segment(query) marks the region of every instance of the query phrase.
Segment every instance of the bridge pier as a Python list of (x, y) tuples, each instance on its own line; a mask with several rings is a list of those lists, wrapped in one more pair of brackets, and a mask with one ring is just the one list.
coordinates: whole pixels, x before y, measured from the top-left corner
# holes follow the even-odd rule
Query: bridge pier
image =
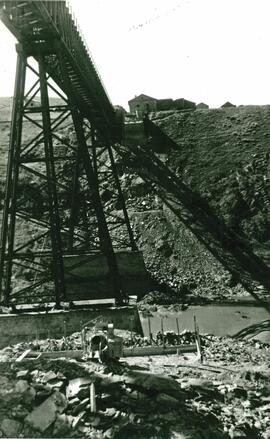
[[(29, 25), (26, 38), (19, 38), (22, 43), (17, 46), (18, 57), (7, 177), (1, 240), (0, 265), (0, 303), (11, 306), (28, 303), (44, 303), (54, 301), (58, 309), (66, 298), (66, 276), (76, 277), (73, 267), (80, 264), (80, 256), (101, 252), (106, 258), (112, 290), (111, 296), (119, 303), (124, 303), (128, 297), (122, 285), (115, 251), (121, 249), (137, 250), (119, 180), (111, 146), (116, 140), (117, 130), (115, 112), (109, 101), (93, 63), (87, 53), (76, 59), (76, 49), (83, 53), (85, 49), (77, 32), (65, 4), (58, 5), (65, 20), (55, 23), (47, 18), (49, 13), (51, 18), (55, 12), (55, 6), (41, 2), (31, 2), (25, 6), (45, 25), (38, 31)], [(17, 15), (9, 12), (9, 7), (16, 8), (17, 3), (10, 1), (2, 12), (2, 19), (12, 32), (16, 29), (16, 37), (25, 31), (20, 22), (20, 8)], [(26, 75), (30, 73), (34, 76), (33, 85), (25, 92)], [(73, 266), (64, 266), (63, 260), (67, 256), (72, 256)], [(26, 131), (23, 123), (26, 118), (32, 127)], [(49, 89), (59, 98), (57, 102), (50, 97)], [(67, 134), (67, 130), (74, 132), (75, 140)], [(109, 200), (103, 196), (108, 186)], [(34, 68), (30, 60), (32, 56), (37, 64)], [(114, 204), (117, 200), (121, 206), (114, 210)], [(63, 28), (67, 22), (70, 26), (64, 33)], [(59, 38), (54, 34), (58, 32), (64, 37)], [(71, 37), (67, 39), (67, 31)]]

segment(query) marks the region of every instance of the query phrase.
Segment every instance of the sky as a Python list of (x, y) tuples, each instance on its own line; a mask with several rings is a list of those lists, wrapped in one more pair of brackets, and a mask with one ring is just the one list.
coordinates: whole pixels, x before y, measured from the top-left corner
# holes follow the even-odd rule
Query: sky
[[(158, 98), (185, 98), (198, 103), (203, 101), (215, 109), (227, 101), (239, 105), (258, 104), (270, 104), (270, 24), (270, 0), (70, 0), (72, 9), (102, 78), (109, 96), (114, 105), (121, 105), (128, 109), (128, 100), (142, 93)], [(16, 59), (15, 48), (15, 40), (1, 22), (0, 24), (0, 96), (9, 96), (13, 94)]]

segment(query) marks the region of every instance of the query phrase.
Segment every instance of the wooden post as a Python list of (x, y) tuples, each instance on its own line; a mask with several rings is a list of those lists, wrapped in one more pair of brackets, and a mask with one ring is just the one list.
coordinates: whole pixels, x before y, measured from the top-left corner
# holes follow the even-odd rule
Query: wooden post
[(179, 325), (178, 316), (176, 319), (177, 332), (178, 336), (178, 344), (179, 342), (180, 334)]
[(201, 345), (199, 331), (199, 327), (196, 320), (196, 316), (194, 314), (194, 320), (195, 336), (195, 340), (197, 348), (198, 361), (199, 360), (202, 364), (203, 360), (201, 348)]
[(81, 332), (82, 346), (83, 352), (86, 353), (87, 351), (86, 335), (86, 332), (87, 328), (83, 327)]
[(63, 333), (65, 348), (67, 348), (67, 343), (66, 338), (67, 334), (66, 327), (66, 322), (64, 319), (63, 324)]
[(133, 329), (134, 321), (132, 318), (130, 321), (130, 325), (131, 339), (132, 344), (133, 342)]
[(152, 335), (151, 328), (151, 323), (149, 315), (148, 318), (148, 322), (149, 336), (150, 341), (152, 342), (152, 337), (153, 339)]
[(203, 363), (203, 357), (201, 347), (201, 343), (199, 331), (199, 327), (197, 324), (197, 341), (198, 357), (200, 362)]
[(38, 329), (36, 329), (36, 344), (38, 344), (39, 338)]
[(164, 330), (163, 317), (161, 317), (161, 329), (162, 335), (163, 349), (165, 349), (165, 345)]
[(96, 413), (96, 400), (95, 389), (95, 385), (96, 384), (92, 383), (90, 385), (90, 409), (91, 413)]

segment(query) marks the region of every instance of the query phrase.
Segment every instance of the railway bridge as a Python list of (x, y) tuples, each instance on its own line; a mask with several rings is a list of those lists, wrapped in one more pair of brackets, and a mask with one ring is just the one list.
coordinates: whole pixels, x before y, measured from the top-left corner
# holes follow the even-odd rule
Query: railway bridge
[[(124, 260), (132, 258), (133, 263), (142, 264), (133, 236), (123, 195), (121, 191), (112, 144), (121, 141), (123, 125), (122, 114), (116, 111), (110, 101), (93, 60), (66, 1), (0, 1), (1, 20), (17, 39), (17, 63), (4, 208), (1, 237), (0, 274), (1, 302), (8, 306), (13, 304), (55, 301), (58, 308), (62, 302), (74, 299), (89, 299), (89, 265), (92, 266), (92, 282), (97, 295), (100, 288), (107, 291), (105, 297), (115, 297), (119, 303), (125, 302), (127, 294), (122, 285), (117, 258)], [(25, 274), (23, 282), (16, 279), (16, 275), (21, 269)], [(114, 210), (112, 200), (117, 201), (118, 209)], [(26, 201), (33, 192), (33, 199)], [(65, 135), (67, 129), (70, 135)]]

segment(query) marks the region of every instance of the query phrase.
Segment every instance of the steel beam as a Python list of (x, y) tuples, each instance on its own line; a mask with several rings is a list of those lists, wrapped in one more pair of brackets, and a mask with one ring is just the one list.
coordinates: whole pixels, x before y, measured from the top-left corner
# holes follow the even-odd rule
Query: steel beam
[[(65, 279), (63, 255), (100, 250), (106, 256), (114, 295), (118, 302), (123, 302), (127, 299), (122, 289), (114, 248), (118, 243), (116, 227), (126, 225), (132, 250), (136, 248), (117, 174), (112, 149), (107, 146), (113, 144), (116, 131), (115, 111), (107, 96), (95, 67), (64, 2), (27, 2), (25, 11), (20, 10), (17, 1), (4, 2), (0, 0), (1, 19), (21, 43), (17, 46), (18, 56), (7, 179), (0, 252), (0, 302), (10, 306), (11, 300), (27, 303), (33, 289), (44, 283), (54, 281), (54, 292), (48, 291), (54, 298), (58, 307), (65, 296)], [(23, 207), (22, 198), (20, 191), (20, 178), (27, 171), (31, 177), (31, 181), (39, 191), (44, 191), (44, 207), (40, 215), (35, 212), (35, 196), (31, 202), (32, 213)], [(107, 205), (101, 201), (100, 187), (108, 171), (113, 178), (113, 185), (121, 204), (124, 220), (111, 215)], [(18, 259), (29, 261), (30, 265), (37, 264), (41, 270), (36, 270), (33, 285), (27, 283), (12, 291), (12, 279), (15, 272), (12, 268)], [(97, 131), (98, 139), (102, 139), (102, 145), (105, 149), (111, 164), (105, 174), (100, 170), (99, 153), (96, 149), (95, 137), (92, 137), (92, 155), (87, 141), (92, 134), (93, 130)], [(78, 146), (68, 142), (57, 133), (61, 128), (70, 114), (76, 134)], [(64, 101), (64, 105), (51, 105), (48, 93), (49, 87)], [(24, 236), (16, 237), (16, 217), (23, 224), (30, 226)], [(33, 84), (25, 94), (25, 78), (27, 69), (35, 75)], [(23, 119), (35, 129), (35, 133), (30, 140), (23, 132)], [(41, 104), (32, 108), (31, 103), (39, 93), (41, 97)], [(32, 67), (28, 62), (29, 56), (37, 60), (38, 68)], [(43, 279), (38, 277), (43, 267), (47, 277)], [(38, 292), (41, 302), (48, 292)], [(25, 13), (34, 17), (31, 22), (25, 20)], [(50, 83), (50, 77), (57, 84), (59, 90)], [(65, 151), (64, 155), (54, 152), (58, 146), (60, 151)], [(89, 123), (86, 129), (82, 119), (88, 119)], [(70, 219), (67, 226), (67, 212), (70, 208)], [(40, 22), (39, 30), (31, 23)], [(19, 263), (21, 268), (26, 268), (26, 264)], [(41, 114), (41, 122), (36, 116)], [(59, 113), (56, 118), (51, 115)], [(59, 198), (64, 193), (64, 199)]]
[(91, 195), (91, 200), (93, 204), (98, 223), (98, 227), (101, 251), (106, 256), (112, 283), (114, 293), (119, 302), (125, 300), (125, 295), (122, 290), (121, 285), (121, 281), (117, 263), (103, 208), (100, 197), (97, 177), (94, 171), (93, 165), (91, 161), (85, 136), (83, 125), (83, 119), (76, 105), (73, 88), (67, 73), (67, 66), (65, 58), (61, 53), (59, 53), (60, 63), (62, 71), (62, 75), (65, 83), (65, 89), (68, 90), (67, 94), (73, 122), (76, 133), (78, 144), (78, 162), (81, 158), (84, 167)]
[[(16, 197), (18, 178), (22, 128), (23, 113), (24, 95), (26, 68), (26, 58), (23, 53), (19, 51), (17, 55), (17, 61), (15, 85), (13, 105), (9, 152), (8, 159), (6, 184), (1, 236), (0, 272), (0, 299), (4, 304), (8, 306), (10, 297), (12, 265), (13, 258), (15, 225), (16, 213)], [(5, 265), (5, 257), (6, 251), (8, 256), (7, 262)]]
[(63, 254), (61, 236), (60, 232), (61, 226), (59, 214), (58, 197), (56, 187), (57, 178), (56, 177), (54, 163), (54, 157), (52, 133), (49, 106), (48, 90), (44, 59), (44, 55), (40, 54), (38, 61), (39, 67), (41, 98), (42, 118), (43, 122), (44, 142), (47, 177), (47, 186), (49, 202), (50, 218), (50, 227), (52, 250), (52, 260), (53, 264), (52, 268), (54, 277), (55, 290), (56, 306), (60, 308), (60, 301), (65, 299), (65, 289), (64, 270), (62, 252)]

